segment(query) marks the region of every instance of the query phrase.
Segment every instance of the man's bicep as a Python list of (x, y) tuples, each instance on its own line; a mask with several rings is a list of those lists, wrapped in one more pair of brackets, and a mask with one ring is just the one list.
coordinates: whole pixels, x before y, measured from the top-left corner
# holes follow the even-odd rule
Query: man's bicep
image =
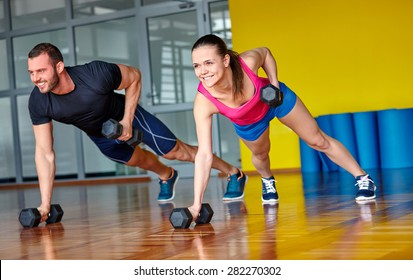
[(32, 125), (33, 129), (36, 143), (36, 149), (40, 149), (46, 152), (50, 152), (53, 148), (53, 127), (52, 122), (48, 122), (48, 123), (37, 125)]
[(121, 64), (117, 64), (120, 70), (122, 78), (118, 88), (117, 89), (119, 90), (124, 89), (130, 86), (131, 84), (136, 83), (140, 83), (141, 79), (141, 74), (139, 70), (137, 68)]

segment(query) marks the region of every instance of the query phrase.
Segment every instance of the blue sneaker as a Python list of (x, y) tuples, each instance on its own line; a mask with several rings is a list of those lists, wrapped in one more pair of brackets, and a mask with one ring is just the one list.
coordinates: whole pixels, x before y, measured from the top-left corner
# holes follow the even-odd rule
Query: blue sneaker
[(244, 197), (244, 192), (245, 184), (247, 180), (247, 176), (241, 171), (237, 172), (239, 173), (229, 176), (228, 177), (227, 189), (223, 197), (223, 200), (226, 201), (241, 199)]
[(263, 203), (271, 203), (278, 202), (279, 199), (278, 194), (276, 188), (276, 182), (273, 176), (269, 177), (271, 178), (262, 178), (262, 199)]
[(159, 179), (160, 187), (160, 192), (158, 196), (158, 201), (168, 201), (173, 199), (175, 195), (175, 187), (177, 182), (179, 178), (178, 173), (176, 170), (172, 169), (173, 174), (171, 178), (170, 179), (164, 180)]
[(358, 186), (359, 190), (357, 191), (355, 199), (357, 202), (375, 199), (376, 197), (375, 193), (376, 187), (371, 177), (368, 174), (366, 175), (357, 176), (355, 186)]

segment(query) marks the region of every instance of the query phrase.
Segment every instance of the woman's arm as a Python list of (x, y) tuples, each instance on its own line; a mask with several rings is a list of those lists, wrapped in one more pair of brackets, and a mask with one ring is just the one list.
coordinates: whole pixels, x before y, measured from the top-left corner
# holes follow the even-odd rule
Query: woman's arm
[(194, 219), (196, 219), (201, 208), (203, 197), (209, 181), (213, 158), (212, 145), (212, 117), (216, 110), (215, 106), (201, 94), (197, 93), (194, 103), (194, 114), (198, 144), (198, 149), (195, 157), (194, 184), (194, 203), (189, 209), (192, 214)]
[(272, 84), (279, 88), (277, 65), (275, 59), (272, 54), (270, 50), (266, 47), (260, 47), (262, 48), (257, 48), (244, 52), (240, 55), (251, 70), (258, 74), (259, 68), (263, 68), (268, 78)]

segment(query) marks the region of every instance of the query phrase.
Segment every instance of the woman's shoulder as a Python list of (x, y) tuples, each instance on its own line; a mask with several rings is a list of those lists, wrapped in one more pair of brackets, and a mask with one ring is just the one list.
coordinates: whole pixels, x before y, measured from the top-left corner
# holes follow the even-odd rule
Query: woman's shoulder
[(250, 69), (255, 73), (257, 72), (260, 66), (261, 56), (259, 49), (253, 49), (240, 53), (239, 57), (241, 58), (241, 59), (249, 69)]
[(219, 112), (219, 111), (217, 108), (216, 104), (213, 103), (211, 99), (210, 99), (206, 96), (200, 92), (198, 91), (195, 97), (194, 104), (194, 110), (196, 107), (196, 111), (201, 110), (203, 114), (210, 115), (215, 114)]

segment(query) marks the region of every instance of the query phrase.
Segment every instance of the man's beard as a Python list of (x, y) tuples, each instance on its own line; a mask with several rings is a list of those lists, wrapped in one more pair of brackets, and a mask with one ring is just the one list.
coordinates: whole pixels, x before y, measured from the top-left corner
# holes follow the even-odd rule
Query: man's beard
[(56, 69), (54, 73), (54, 74), (51, 80), (46, 82), (46, 83), (48, 86), (42, 90), (42, 89), (39, 88), (39, 89), (41, 93), (45, 93), (52, 92), (56, 87), (59, 84), (60, 80), (60, 79), (56, 71)]

